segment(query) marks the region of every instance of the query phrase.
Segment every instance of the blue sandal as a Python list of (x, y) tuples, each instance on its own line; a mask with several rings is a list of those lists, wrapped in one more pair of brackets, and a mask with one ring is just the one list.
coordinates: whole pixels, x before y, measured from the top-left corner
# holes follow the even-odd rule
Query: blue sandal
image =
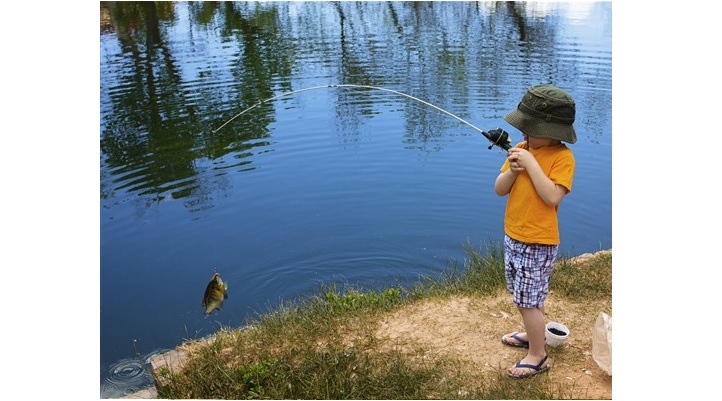
[(529, 341), (525, 340), (518, 336), (519, 332), (515, 332), (508, 336), (514, 339), (519, 342), (517, 343), (509, 342), (505, 339), (506, 335), (501, 338), (501, 342), (505, 345), (513, 347), (525, 348), (529, 348)]
[(532, 372), (525, 374), (517, 375), (507, 372), (509, 376), (515, 379), (524, 379), (546, 371), (551, 368), (551, 364), (545, 364), (549, 356), (545, 355), (538, 365), (524, 364), (520, 362), (516, 363), (515, 366), (517, 368), (524, 368), (531, 369)]

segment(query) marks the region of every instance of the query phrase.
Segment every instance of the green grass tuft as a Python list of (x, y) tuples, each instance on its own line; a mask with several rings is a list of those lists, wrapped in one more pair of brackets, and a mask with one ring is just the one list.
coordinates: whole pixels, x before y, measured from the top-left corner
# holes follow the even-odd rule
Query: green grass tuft
[(550, 289), (565, 297), (576, 300), (593, 299), (611, 296), (612, 292), (612, 285), (611, 254), (602, 254), (584, 264), (582, 268), (574, 266), (569, 259), (563, 259), (558, 262), (553, 271), (550, 283)]

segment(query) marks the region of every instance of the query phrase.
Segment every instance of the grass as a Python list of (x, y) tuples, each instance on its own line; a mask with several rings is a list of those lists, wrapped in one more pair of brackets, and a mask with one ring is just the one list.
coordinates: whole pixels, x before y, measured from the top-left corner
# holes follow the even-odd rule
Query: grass
[[(340, 290), (331, 285), (306, 298), (286, 303), (259, 317), (244, 329), (223, 328), (204, 344), (190, 342), (191, 356), (180, 371), (161, 369), (155, 372), (159, 398), (176, 399), (481, 399), (571, 399), (575, 397), (574, 389), (545, 379), (518, 381), (504, 379), (502, 371), (484, 375), (464, 369), (463, 361), (421, 348), (412, 351), (381, 347), (373, 332), (379, 320), (404, 306), (423, 300), (442, 300), (459, 295), (492, 296), (504, 288), (503, 252), (499, 245), (488, 245), (483, 250), (466, 245), (469, 258), (461, 269), (453, 262), (446, 273), (438, 279), (426, 279), (411, 288), (393, 287), (375, 291)], [(611, 299), (611, 253), (590, 259), (581, 267), (565, 259), (559, 260), (550, 284), (550, 290), (570, 301), (580, 303), (593, 299)], [(551, 354), (559, 359), (565, 356)]]

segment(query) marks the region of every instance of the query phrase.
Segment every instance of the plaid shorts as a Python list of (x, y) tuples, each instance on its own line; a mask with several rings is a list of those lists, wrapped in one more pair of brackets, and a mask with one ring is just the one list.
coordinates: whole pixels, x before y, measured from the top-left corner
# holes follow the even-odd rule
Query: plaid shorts
[(543, 306), (549, 289), (549, 283), (554, 264), (558, 253), (559, 245), (529, 244), (515, 240), (505, 234), (504, 245), (504, 258), (507, 289), (513, 296), (513, 303), (519, 307), (526, 308), (535, 308)]

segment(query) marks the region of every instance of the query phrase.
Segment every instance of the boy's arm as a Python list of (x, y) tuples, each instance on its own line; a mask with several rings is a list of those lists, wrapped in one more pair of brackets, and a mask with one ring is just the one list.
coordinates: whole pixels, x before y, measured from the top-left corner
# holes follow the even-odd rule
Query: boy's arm
[(552, 181), (544, 172), (533, 155), (525, 149), (517, 148), (511, 148), (508, 159), (512, 167), (516, 163), (520, 169), (525, 170), (529, 176), (537, 193), (545, 204), (551, 207), (557, 206), (568, 192), (567, 188)]
[(503, 196), (508, 195), (510, 191), (512, 186), (516, 180), (518, 176), (518, 172), (515, 172), (510, 168), (505, 171), (499, 174), (496, 179), (494, 187), (495, 193), (499, 196)]
[(527, 167), (527, 171), (538, 195), (539, 195), (546, 205), (553, 207), (559, 204), (568, 191), (563, 185), (556, 184), (548, 177), (544, 173), (538, 163), (533, 163), (533, 165)]

